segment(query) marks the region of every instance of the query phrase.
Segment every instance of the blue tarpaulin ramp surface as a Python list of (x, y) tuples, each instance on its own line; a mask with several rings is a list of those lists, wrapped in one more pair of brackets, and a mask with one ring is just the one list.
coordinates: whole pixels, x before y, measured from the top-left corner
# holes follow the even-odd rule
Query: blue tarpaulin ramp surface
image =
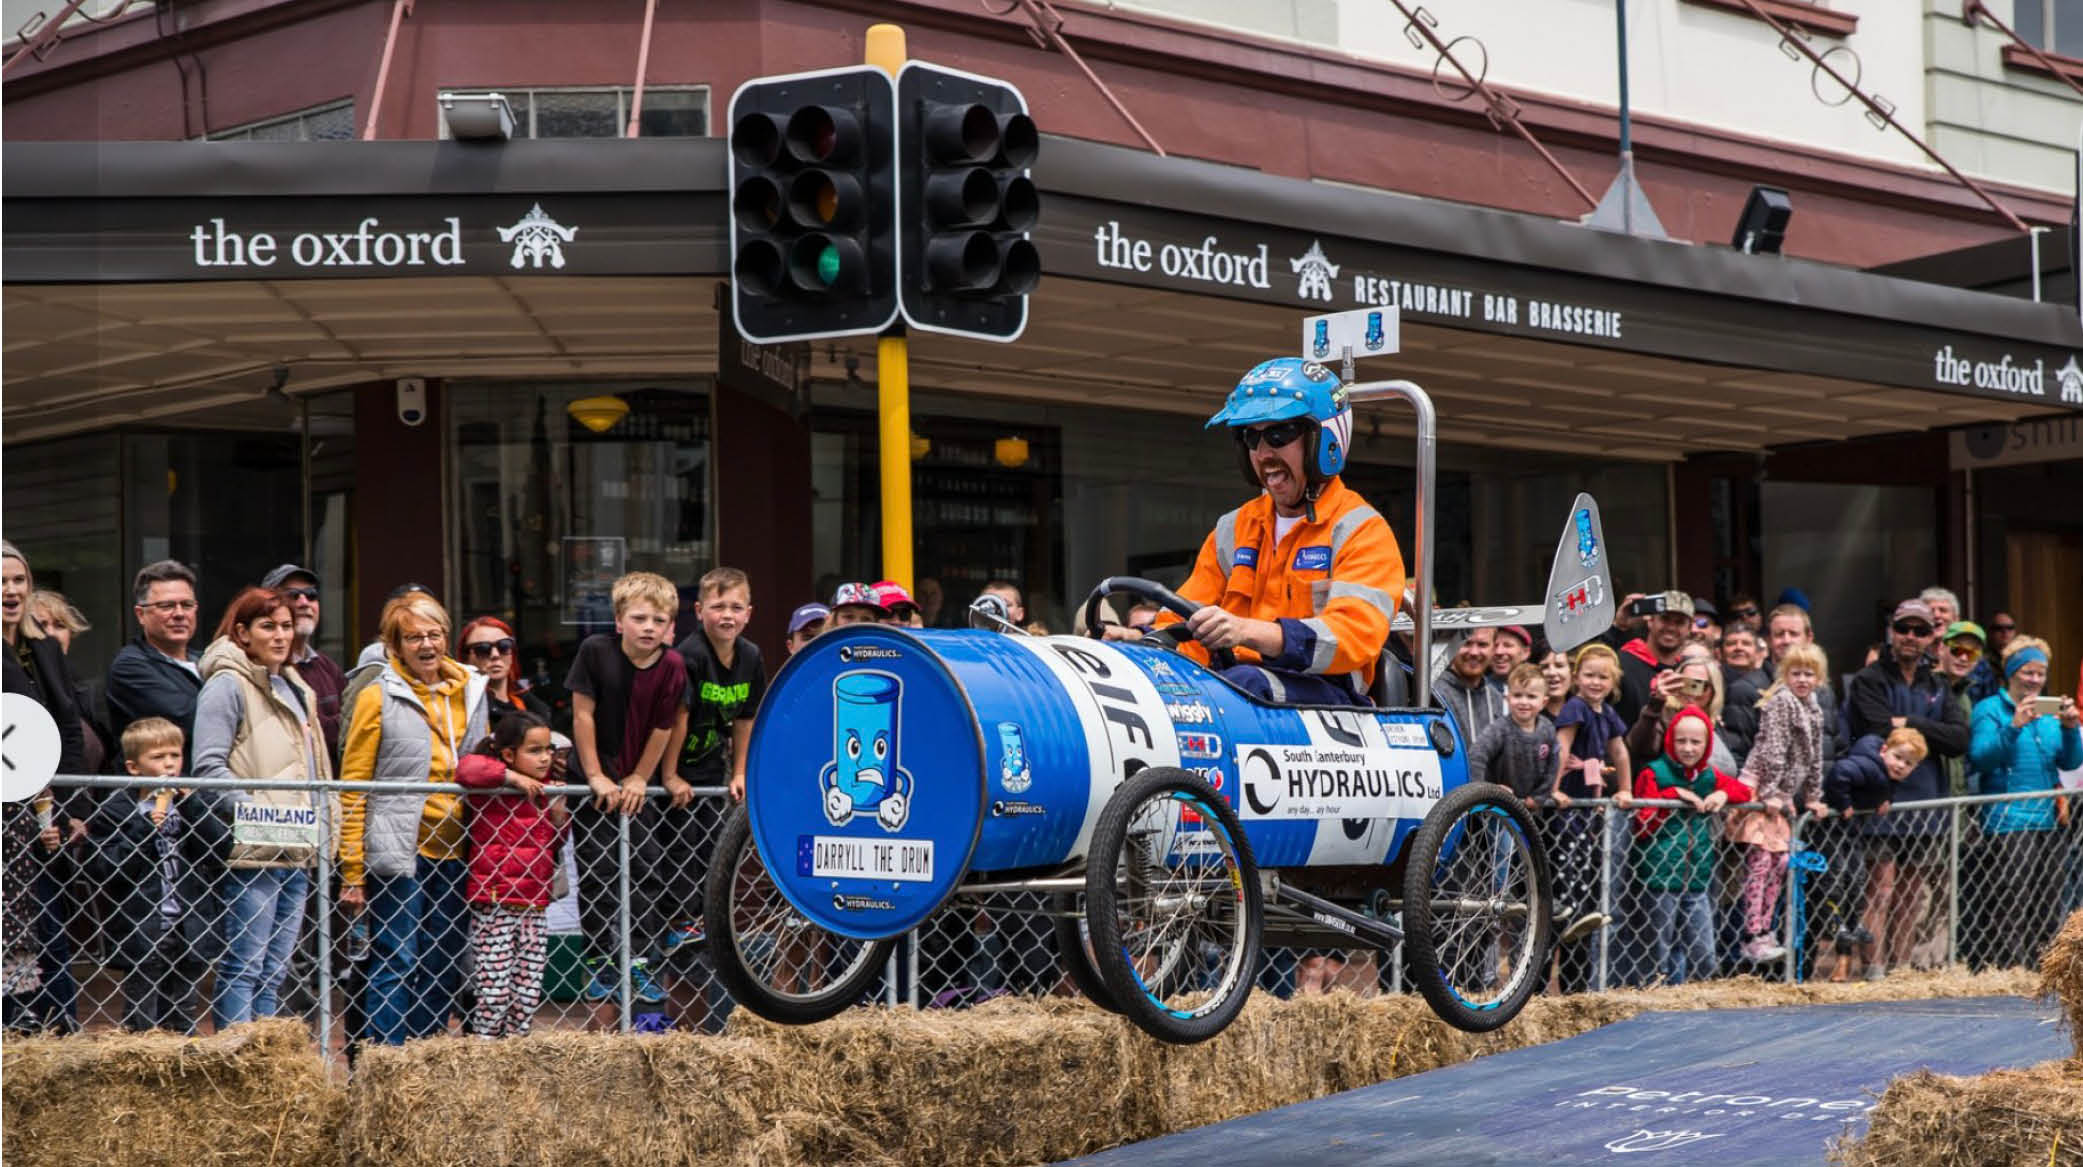
[(1832, 1137), (1863, 1131), (1865, 1116), (1891, 1078), (1919, 1068), (1964, 1075), (2060, 1058), (2070, 1051), (2051, 1006), (2012, 997), (1937, 1001), (1648, 1013), (1570, 1039), (1511, 1052), (1116, 1149), (1075, 1162), (1090, 1165), (1209, 1167), (1213, 1164), (1284, 1163), (1324, 1167), (1400, 1164), (1822, 1164)]

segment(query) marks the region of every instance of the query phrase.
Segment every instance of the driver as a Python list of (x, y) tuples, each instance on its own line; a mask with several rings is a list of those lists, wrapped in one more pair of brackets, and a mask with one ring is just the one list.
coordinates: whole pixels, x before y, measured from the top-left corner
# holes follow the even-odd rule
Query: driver
[[(1230, 427), (1242, 475), (1260, 494), (1218, 520), (1179, 595), (1203, 606), (1185, 623), (1197, 643), (1183, 648), (1204, 661), (1208, 650), (1232, 649), (1240, 662), (1223, 675), (1244, 690), (1276, 704), (1366, 704), (1405, 578), (1403, 559), (1388, 522), (1340, 480), (1353, 428), (1347, 392), (1325, 366), (1288, 356), (1264, 362), (1246, 373), (1208, 424)], [(1176, 622), (1168, 612), (1157, 623)]]

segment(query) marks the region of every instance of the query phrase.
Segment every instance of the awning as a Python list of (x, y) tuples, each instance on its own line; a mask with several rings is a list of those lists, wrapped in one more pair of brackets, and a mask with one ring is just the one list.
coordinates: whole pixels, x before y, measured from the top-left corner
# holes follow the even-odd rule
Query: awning
[[(1388, 301), (1403, 309), (1403, 353), (1364, 370), (1419, 379), (1436, 393), (1449, 439), (1649, 460), (2017, 418), (2083, 404), (2083, 332), (2067, 309), (1804, 262), (1612, 235), (1540, 218), (1306, 182), (1054, 138), (1044, 148), (1043, 281), (1026, 335), (1013, 346), (916, 337), (914, 381), (925, 386), (1198, 413), (1251, 362), (1297, 347), (1301, 314)], [(693, 375), (716, 367), (715, 283), (727, 265), (722, 142), (660, 141), (5, 144), (5, 428), (9, 443), (260, 396), (280, 379), (290, 394), (393, 376), (603, 377)], [(846, 346), (818, 345), (815, 371), (836, 376)]]

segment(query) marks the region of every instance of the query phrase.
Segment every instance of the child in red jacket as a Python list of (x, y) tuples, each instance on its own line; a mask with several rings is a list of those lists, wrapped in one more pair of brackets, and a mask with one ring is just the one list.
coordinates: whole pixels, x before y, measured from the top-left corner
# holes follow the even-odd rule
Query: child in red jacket
[(527, 1034), (539, 1003), (546, 960), (545, 909), (551, 900), (560, 845), (568, 816), (563, 797), (544, 798), (544, 784), (552, 770), (553, 744), (549, 726), (533, 713), (516, 710), (499, 720), (496, 731), (458, 765), (457, 780), (463, 787), (487, 790), (510, 786), (520, 794), (471, 795), (470, 850), (467, 896), (472, 912), (470, 941), (475, 964), (476, 998), (469, 1019), (469, 1031), (483, 1039)]

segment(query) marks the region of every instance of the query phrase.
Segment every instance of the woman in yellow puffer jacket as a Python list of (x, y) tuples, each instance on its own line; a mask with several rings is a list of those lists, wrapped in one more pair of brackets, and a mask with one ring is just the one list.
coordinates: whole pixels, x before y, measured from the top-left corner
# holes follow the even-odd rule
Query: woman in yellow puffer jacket
[[(343, 905), (370, 913), (371, 944), (365, 991), (366, 1039), (383, 1045), (446, 1032), (460, 986), (462, 954), (467, 944), (467, 834), (461, 799), (451, 792), (351, 792), (344, 793), (340, 854)], [(487, 734), (486, 678), (448, 656), (449, 615), (431, 596), (415, 591), (393, 599), (384, 609), (379, 628), (387, 659), (380, 677), (359, 691), (347, 716), (340, 777), (346, 780), (453, 784), (457, 761)]]

